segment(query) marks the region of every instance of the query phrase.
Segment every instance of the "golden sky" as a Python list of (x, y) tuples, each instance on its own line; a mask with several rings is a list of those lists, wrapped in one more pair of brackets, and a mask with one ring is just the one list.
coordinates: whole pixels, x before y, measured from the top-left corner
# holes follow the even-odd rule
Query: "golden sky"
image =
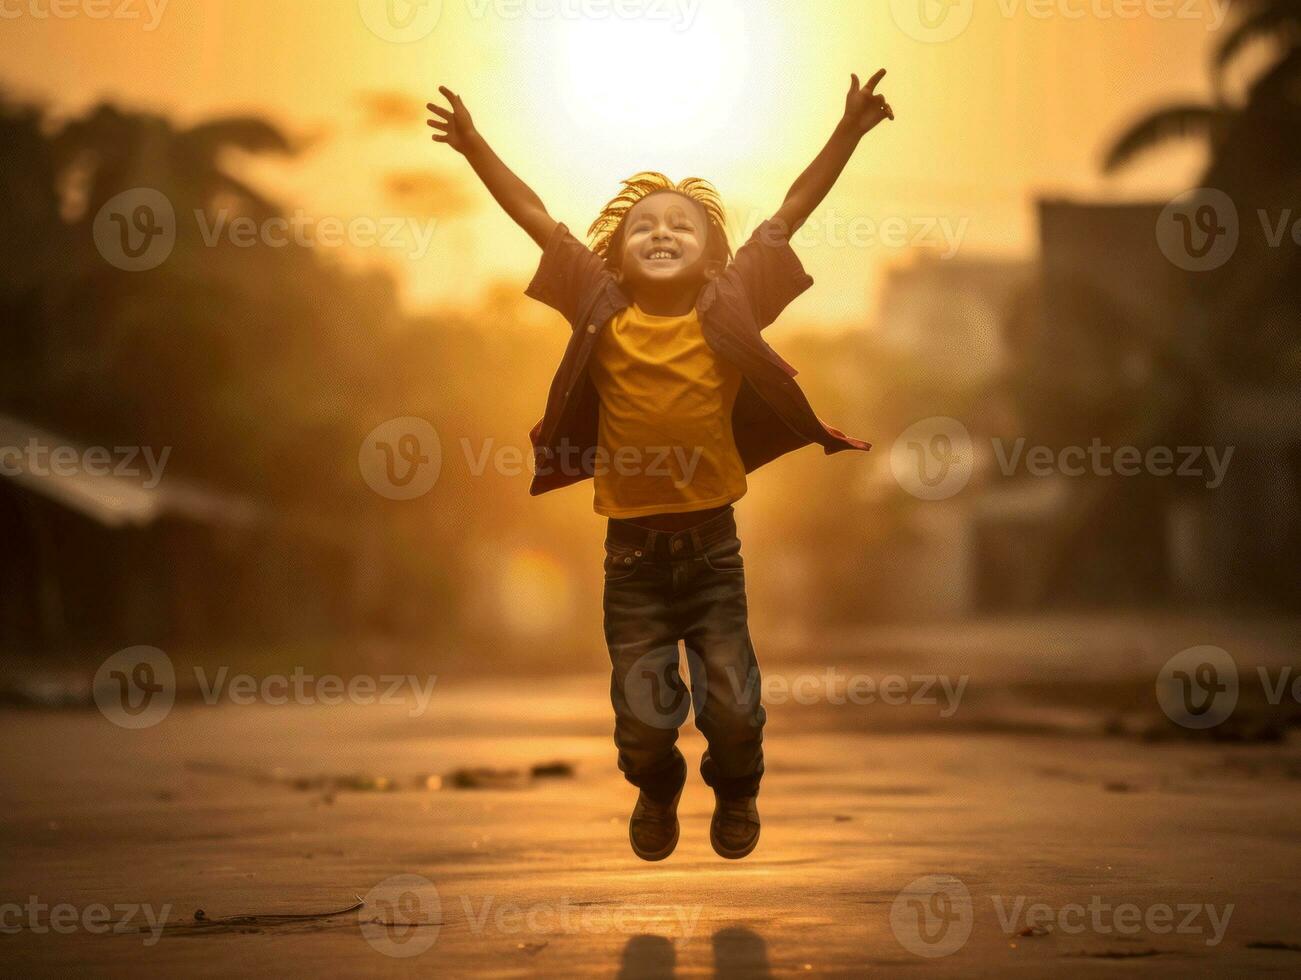
[[(1223, 26), (1224, 0), (973, 0), (673, 0), (429, 0), (424, 8), (392, 0), (0, 0), (0, 79), (17, 94), (41, 96), (57, 109), (73, 110), (105, 97), (195, 120), (221, 113), (256, 111), (313, 140), (311, 152), (291, 165), (257, 165), (255, 176), (313, 217), (406, 216), (385, 186), (430, 174), (435, 232), (427, 256), (410, 258), (417, 248), (371, 249), (354, 260), (389, 262), (403, 274), (412, 302), (470, 303), (486, 284), (501, 278), (522, 288), (536, 260), (536, 248), (495, 207), (458, 156), (428, 140), (420, 108), (442, 82), (461, 92), (484, 135), (545, 200), (553, 214), (581, 234), (621, 177), (642, 168), (707, 177), (718, 186), (743, 232), (770, 213), (829, 133), (841, 111), (849, 72), (890, 68), (883, 87), (899, 119), (872, 133), (798, 247), (818, 284), (792, 308), (792, 317), (848, 326), (869, 322), (881, 269), (910, 261), (917, 246), (965, 255), (1033, 255), (1035, 196), (1122, 197), (1175, 193), (1194, 183), (1201, 154), (1192, 148), (1165, 153), (1121, 179), (1102, 179), (1096, 167), (1106, 140), (1140, 111), (1170, 100), (1205, 96), (1207, 55)], [(421, 37), (396, 43), (385, 3)], [(134, 19), (91, 17), (94, 9), (138, 14)], [(944, 25), (926, 34), (919, 11)], [(950, 40), (936, 35), (966, 25)]]

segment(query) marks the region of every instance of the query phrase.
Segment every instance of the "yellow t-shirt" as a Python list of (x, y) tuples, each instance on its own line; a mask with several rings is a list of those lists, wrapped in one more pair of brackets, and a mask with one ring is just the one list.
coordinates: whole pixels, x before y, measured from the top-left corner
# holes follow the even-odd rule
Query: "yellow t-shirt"
[(596, 513), (626, 519), (662, 513), (684, 513), (728, 504), (742, 497), (747, 490), (745, 469), (735, 445), (730, 417), (741, 382), (740, 371), (719, 359), (704, 340), (698, 312), (677, 316), (654, 316), (633, 305), (615, 315), (597, 340), (589, 368), (601, 405), (594, 476)]

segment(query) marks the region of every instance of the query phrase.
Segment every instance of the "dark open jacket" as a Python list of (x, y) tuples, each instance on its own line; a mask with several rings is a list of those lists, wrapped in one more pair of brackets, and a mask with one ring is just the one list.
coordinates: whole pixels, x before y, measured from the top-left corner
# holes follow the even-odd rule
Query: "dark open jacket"
[[(794, 378), (797, 372), (766, 343), (760, 333), (813, 282), (787, 241), (770, 221), (761, 225), (720, 276), (704, 285), (696, 302), (704, 338), (716, 355), (738, 368), (743, 378), (731, 417), (735, 441), (747, 473), (784, 454), (814, 442), (829, 454), (849, 449), (868, 450), (871, 446), (819, 421)], [(540, 265), (525, 294), (561, 312), (574, 331), (550, 389), (543, 418), (531, 432), (536, 464), (530, 494), (537, 495), (591, 478), (597, 444), (599, 399), (587, 369), (597, 337), (613, 316), (631, 304), (602, 259), (572, 236), (564, 224), (558, 224), (545, 246)]]

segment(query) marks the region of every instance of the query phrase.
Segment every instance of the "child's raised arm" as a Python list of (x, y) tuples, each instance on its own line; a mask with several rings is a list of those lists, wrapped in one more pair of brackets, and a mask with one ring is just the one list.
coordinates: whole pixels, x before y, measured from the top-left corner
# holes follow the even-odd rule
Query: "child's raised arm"
[(876, 94), (876, 87), (886, 74), (886, 69), (881, 69), (861, 89), (857, 74), (852, 75), (844, 115), (824, 148), (791, 188), (783, 204), (773, 219), (788, 237), (800, 228), (833, 187), (863, 137), (885, 119), (894, 120), (893, 110), (883, 96)]
[(469, 113), (460, 97), (442, 85), (438, 90), (449, 101), (450, 111), (431, 102), (426, 105), (434, 117), (426, 122), (434, 130), (433, 141), (447, 144), (463, 155), (497, 202), (514, 221), (521, 226), (540, 247), (544, 247), (557, 223), (549, 214), (540, 198), (515, 174), (505, 165), (477, 131)]

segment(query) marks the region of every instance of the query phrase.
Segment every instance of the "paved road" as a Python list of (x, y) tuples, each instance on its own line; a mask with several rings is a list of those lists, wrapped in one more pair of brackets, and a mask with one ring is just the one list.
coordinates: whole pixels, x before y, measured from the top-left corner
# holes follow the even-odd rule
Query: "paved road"
[[(612, 977), (913, 976), (1173, 975), (1196, 976), (1295, 975), (1301, 961), (1300, 753), (1287, 744), (1230, 746), (1062, 734), (938, 717), (939, 707), (912, 705), (897, 716), (929, 722), (873, 725), (864, 717), (890, 717), (887, 705), (771, 704), (763, 840), (751, 859), (729, 864), (714, 856), (706, 838), (712, 798), (694, 775), (682, 802), (683, 836), (678, 852), (663, 865), (645, 866), (626, 847), (626, 818), (633, 796), (613, 768), (605, 678), (590, 676), (504, 686), (440, 681), (428, 711), (411, 718), (412, 706), (179, 705), (156, 727), (127, 732), (93, 712), (0, 712), (3, 765), (0, 902), (8, 902), (0, 948), (10, 971), (29, 976), (91, 971), (106, 976), (380, 975)], [(438, 778), (461, 766), (519, 768), (556, 759), (573, 763), (575, 775), (466, 791)], [(236, 915), (322, 912), (354, 904), (356, 894), (369, 898), (364, 910), (327, 919), (215, 922)], [(690, 759), (704, 747), (689, 727), (682, 744)], [(98, 933), (130, 913), (129, 933)], [(31, 898), (58, 911), (60, 933)]]

